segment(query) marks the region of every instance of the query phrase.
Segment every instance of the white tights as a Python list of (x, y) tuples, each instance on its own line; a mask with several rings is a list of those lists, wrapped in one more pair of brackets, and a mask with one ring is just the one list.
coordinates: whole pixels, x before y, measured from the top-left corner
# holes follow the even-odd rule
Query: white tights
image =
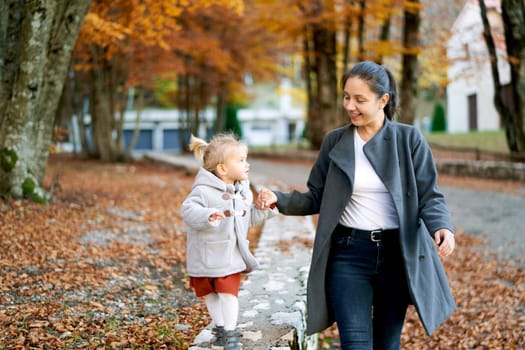
[(224, 326), (224, 329), (229, 331), (235, 329), (237, 325), (239, 308), (238, 299), (235, 295), (227, 293), (209, 293), (204, 298), (209, 314), (216, 326)]

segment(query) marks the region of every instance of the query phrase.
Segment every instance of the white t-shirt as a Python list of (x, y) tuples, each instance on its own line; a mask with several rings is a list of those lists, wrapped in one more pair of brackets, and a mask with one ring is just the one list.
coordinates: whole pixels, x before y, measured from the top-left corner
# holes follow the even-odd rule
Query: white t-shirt
[(348, 202), (339, 223), (345, 226), (363, 230), (392, 229), (400, 227), (393, 201), (390, 194), (366, 157), (362, 149), (366, 143), (359, 135), (356, 128), (354, 132), (355, 164), (355, 172), (353, 192)]

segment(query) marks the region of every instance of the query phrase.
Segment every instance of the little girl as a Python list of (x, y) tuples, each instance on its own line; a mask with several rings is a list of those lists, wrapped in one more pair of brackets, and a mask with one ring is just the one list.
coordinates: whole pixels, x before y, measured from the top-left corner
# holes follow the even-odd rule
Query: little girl
[(247, 147), (231, 135), (222, 134), (214, 137), (209, 144), (203, 140), (192, 136), (189, 147), (203, 163), (196, 177), (191, 192), (182, 204), (182, 218), (189, 227), (187, 238), (187, 270), (190, 277), (190, 283), (198, 297), (204, 297), (207, 308), (215, 326), (213, 332), (212, 349), (238, 350), (240, 347), (237, 326), (239, 307), (237, 296), (240, 288), (241, 272), (249, 272), (258, 267), (258, 263), (250, 251), (247, 236), (249, 227), (278, 214), (277, 209), (260, 210), (253, 207), (253, 196), (248, 182), (249, 166), (247, 159)]

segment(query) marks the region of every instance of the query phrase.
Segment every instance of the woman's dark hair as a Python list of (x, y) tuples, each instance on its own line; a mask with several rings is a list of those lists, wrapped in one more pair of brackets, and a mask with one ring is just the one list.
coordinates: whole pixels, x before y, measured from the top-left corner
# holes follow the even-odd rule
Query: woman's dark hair
[(395, 80), (392, 74), (387, 68), (372, 61), (362, 61), (354, 66), (343, 75), (342, 82), (343, 89), (347, 80), (352, 77), (357, 77), (367, 83), (372, 91), (380, 98), (386, 93), (389, 94), (389, 100), (383, 109), (387, 118), (391, 120), (393, 119), (397, 109), (398, 101), (397, 89)]

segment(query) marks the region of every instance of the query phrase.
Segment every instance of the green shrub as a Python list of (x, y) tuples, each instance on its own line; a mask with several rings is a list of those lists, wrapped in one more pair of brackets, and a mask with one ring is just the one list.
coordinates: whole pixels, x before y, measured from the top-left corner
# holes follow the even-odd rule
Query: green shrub
[(434, 109), (431, 122), (431, 127), (430, 131), (433, 132), (437, 132), (446, 131), (446, 119), (445, 112), (444, 108), (442, 104), (438, 102), (434, 105)]
[(234, 103), (227, 105), (226, 110), (225, 131), (230, 132), (236, 135), (240, 138), (242, 138), (242, 131), (237, 115), (237, 113), (240, 108), (240, 106)]

